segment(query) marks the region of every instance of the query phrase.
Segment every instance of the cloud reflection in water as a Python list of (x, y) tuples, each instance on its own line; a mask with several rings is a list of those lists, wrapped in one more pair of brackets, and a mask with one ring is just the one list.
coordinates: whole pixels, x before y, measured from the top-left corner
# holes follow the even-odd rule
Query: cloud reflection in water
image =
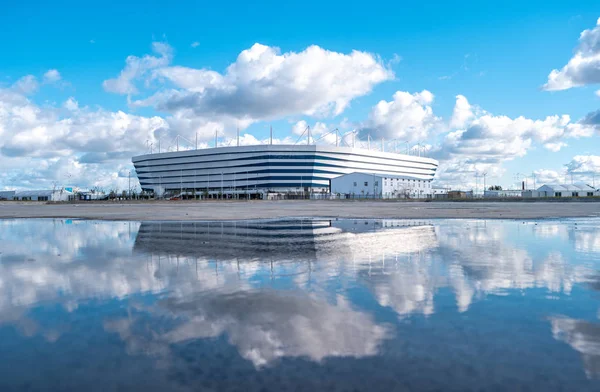
[[(436, 298), (446, 289), (453, 292), (457, 312), (466, 312), (478, 301), (490, 295), (503, 295), (539, 288), (549, 293), (570, 295), (575, 286), (585, 284), (592, 288), (599, 275), (596, 264), (600, 231), (595, 222), (577, 225), (552, 222), (524, 225), (519, 222), (483, 221), (334, 220), (301, 221), (124, 223), (53, 220), (25, 221), (0, 221), (0, 324), (15, 326), (25, 336), (41, 335), (51, 343), (69, 328), (44, 329), (30, 313), (33, 308), (56, 303), (71, 313), (90, 301), (108, 301), (116, 298), (135, 313), (129, 317), (115, 316), (104, 319), (103, 331), (120, 336), (130, 355), (145, 355), (155, 358), (170, 358), (173, 345), (184, 345), (197, 340), (225, 337), (244, 359), (261, 369), (289, 356), (320, 362), (331, 357), (359, 358), (379, 355), (388, 340), (400, 338), (396, 326), (377, 315), (383, 309), (390, 309), (398, 319), (436, 315)], [(551, 321), (558, 339), (568, 341), (578, 352), (580, 346), (569, 336), (577, 329), (566, 321)], [(373, 309), (353, 297), (355, 291), (367, 292), (381, 309)], [(141, 305), (127, 298), (143, 295), (153, 299)], [(548, 241), (545, 249), (534, 247), (537, 241)], [(161, 319), (160, 329), (153, 324)]]

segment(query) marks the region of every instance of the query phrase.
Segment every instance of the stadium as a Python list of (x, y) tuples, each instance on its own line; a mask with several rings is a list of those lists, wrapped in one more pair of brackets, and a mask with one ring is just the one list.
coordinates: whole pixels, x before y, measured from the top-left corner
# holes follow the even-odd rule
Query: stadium
[(134, 157), (133, 161), (142, 190), (157, 197), (210, 198), (265, 198), (265, 195), (274, 194), (290, 196), (297, 195), (317, 195), (330, 193), (331, 179), (353, 173), (361, 173), (410, 179), (414, 182), (430, 183), (434, 176), (438, 165), (437, 161), (430, 158), (357, 148), (320, 145), (297, 145), (267, 144), (262, 145), (222, 147), (147, 154)]

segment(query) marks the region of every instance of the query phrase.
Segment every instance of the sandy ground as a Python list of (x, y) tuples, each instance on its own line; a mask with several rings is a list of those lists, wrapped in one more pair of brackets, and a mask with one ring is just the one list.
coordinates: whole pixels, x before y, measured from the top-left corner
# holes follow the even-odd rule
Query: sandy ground
[(600, 217), (600, 203), (592, 202), (464, 202), (402, 202), (368, 201), (296, 201), (292, 201), (188, 202), (156, 202), (57, 204), (6, 202), (0, 202), (0, 218), (76, 218), (110, 220), (163, 221), (174, 220), (227, 220), (262, 219), (292, 217), (385, 218), (475, 218), (498, 219), (532, 219), (574, 217)]

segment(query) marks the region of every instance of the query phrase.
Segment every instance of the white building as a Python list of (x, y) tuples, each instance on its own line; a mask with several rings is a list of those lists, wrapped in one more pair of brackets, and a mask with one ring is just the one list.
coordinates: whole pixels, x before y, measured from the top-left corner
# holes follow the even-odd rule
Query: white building
[(394, 198), (433, 198), (433, 192), (431, 184), (431, 179), (419, 179), (413, 177), (363, 173), (351, 173), (336, 177), (330, 180), (331, 186), (331, 193), (343, 195), (350, 198), (383, 198), (387, 199)]
[(484, 190), (484, 198), (499, 198), (518, 197), (522, 197), (523, 195), (523, 191), (521, 190)]
[(575, 184), (547, 184), (540, 187), (536, 190), (523, 192), (524, 197), (587, 197), (600, 196), (600, 192), (589, 185), (581, 183), (577, 183)]
[(432, 192), (433, 198), (440, 199), (444, 199), (448, 198), (448, 193), (451, 189), (447, 187), (436, 186), (432, 186), (431, 191), (432, 189)]
[(28, 201), (69, 201), (75, 199), (75, 194), (63, 188), (64, 189), (50, 190), (33, 190), (15, 191), (13, 197), (7, 200)]
[(108, 196), (106, 193), (99, 191), (80, 191), (79, 193), (78, 191), (79, 200), (103, 200), (108, 198)]
[(15, 193), (15, 191), (0, 191), (0, 200), (13, 200)]

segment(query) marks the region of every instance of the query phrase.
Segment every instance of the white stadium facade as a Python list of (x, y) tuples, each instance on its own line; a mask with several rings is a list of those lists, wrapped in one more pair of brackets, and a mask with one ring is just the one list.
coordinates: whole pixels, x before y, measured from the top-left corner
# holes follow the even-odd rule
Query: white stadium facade
[(221, 147), (172, 152), (154, 153), (137, 156), (132, 159), (142, 190), (153, 194), (158, 197), (193, 197), (197, 198), (236, 197), (256, 197), (263, 198), (265, 194), (321, 194), (330, 192), (330, 180), (339, 176), (352, 173), (366, 173), (410, 179), (421, 182), (432, 182), (439, 162), (430, 158), (357, 148), (320, 145), (300, 145), (264, 144), (248, 146)]

